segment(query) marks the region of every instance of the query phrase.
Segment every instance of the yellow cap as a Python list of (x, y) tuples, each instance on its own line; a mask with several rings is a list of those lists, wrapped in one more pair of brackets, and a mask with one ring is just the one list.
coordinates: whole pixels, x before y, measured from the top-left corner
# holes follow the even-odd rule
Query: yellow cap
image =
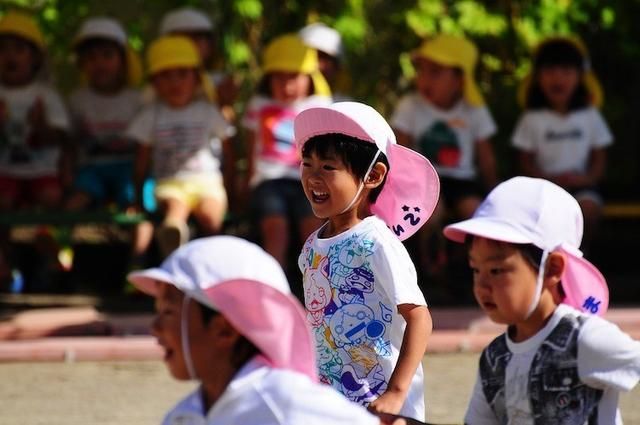
[(475, 68), (478, 58), (478, 52), (474, 44), (466, 38), (445, 34), (440, 34), (433, 38), (426, 41), (417, 49), (413, 51), (412, 58), (424, 58), (445, 66), (460, 68), (463, 72), (464, 83), (463, 92), (464, 99), (472, 106), (481, 106), (485, 104), (484, 100), (480, 92), (474, 79), (474, 74)]
[(263, 70), (265, 74), (273, 72), (293, 72), (306, 74), (311, 77), (314, 87), (314, 94), (321, 95), (330, 96), (331, 92), (328, 84), (319, 69), (318, 59), (316, 50), (306, 46), (303, 42), (300, 37), (295, 34), (287, 34), (276, 38), (268, 44), (264, 51)]
[(156, 39), (151, 45), (147, 53), (147, 63), (149, 74), (152, 75), (168, 69), (181, 68), (193, 68), (199, 70), (202, 88), (209, 100), (213, 101), (217, 98), (215, 90), (210, 80), (205, 74), (201, 62), (200, 55), (194, 43), (187, 36), (168, 35)]
[(147, 53), (147, 64), (149, 72), (152, 75), (161, 71), (174, 68), (200, 68), (201, 64), (199, 53), (195, 45), (189, 38), (182, 36), (166, 36), (156, 39), (151, 45)]
[(8, 11), (0, 20), (0, 34), (5, 34), (17, 36), (25, 39), (36, 45), (39, 49), (44, 50), (45, 46), (44, 38), (38, 26), (33, 18), (29, 15), (16, 11)]
[[(533, 52), (534, 61), (542, 47), (548, 43), (562, 41), (572, 44), (582, 55), (585, 59), (585, 66), (583, 72), (583, 81), (589, 94), (591, 104), (599, 109), (602, 105), (604, 100), (604, 94), (599, 81), (589, 64), (589, 56), (587, 48), (581, 40), (572, 36), (553, 36), (545, 39), (536, 46)], [(517, 91), (517, 100), (521, 107), (526, 107), (527, 103), (527, 98), (531, 84), (532, 76), (530, 71), (520, 84)]]

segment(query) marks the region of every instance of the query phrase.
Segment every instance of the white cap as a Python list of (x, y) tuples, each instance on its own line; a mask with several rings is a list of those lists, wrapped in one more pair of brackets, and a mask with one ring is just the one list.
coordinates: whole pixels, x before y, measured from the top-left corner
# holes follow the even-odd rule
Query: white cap
[(153, 296), (157, 293), (156, 281), (166, 282), (175, 286), (181, 291), (205, 305), (215, 310), (220, 310), (204, 292), (222, 282), (234, 280), (248, 280), (259, 281), (272, 287), (285, 294), (291, 293), (287, 280), (278, 262), (256, 245), (240, 238), (228, 236), (218, 236), (197, 239), (181, 247), (169, 256), (160, 267), (130, 273), (129, 278), (139, 289), (148, 294)]
[(565, 267), (561, 280), (566, 297), (562, 302), (584, 312), (601, 315), (606, 313), (609, 301), (609, 292), (605, 278), (595, 266), (582, 257), (582, 253), (579, 249), (583, 234), (583, 216), (579, 205), (573, 196), (559, 186), (546, 180), (519, 176), (512, 178), (496, 186), (481, 204), (470, 219), (449, 225), (444, 230), (445, 236), (456, 242), (463, 243), (467, 235), (472, 235), (499, 241), (517, 244), (533, 244), (544, 251), (538, 273), (536, 295), (529, 310), (529, 314), (536, 308), (541, 293), (546, 255), (551, 252), (561, 252), (565, 258)]
[(313, 23), (303, 28), (299, 31), (299, 35), (305, 44), (310, 47), (328, 54), (337, 58), (342, 58), (343, 54), (343, 46), (340, 33), (336, 30), (322, 23)]
[(112, 40), (125, 47), (127, 46), (127, 38), (126, 33), (118, 21), (107, 17), (94, 17), (84, 21), (74, 40), (74, 44), (76, 45), (88, 39), (97, 38)]
[(163, 35), (170, 33), (183, 31), (194, 32), (198, 31), (205, 32), (212, 31), (214, 27), (209, 17), (199, 10), (189, 7), (185, 7), (183, 8), (175, 9), (165, 14), (160, 25), (160, 34)]
[(583, 234), (583, 218), (581, 210), (575, 198), (558, 186), (546, 180), (519, 176), (508, 180), (496, 187), (487, 197), (478, 208), (471, 219), (447, 226), (444, 230), (445, 236), (457, 242), (464, 242), (467, 233), (499, 241), (524, 244), (531, 243), (544, 250), (552, 251), (562, 244), (567, 244), (578, 250)]

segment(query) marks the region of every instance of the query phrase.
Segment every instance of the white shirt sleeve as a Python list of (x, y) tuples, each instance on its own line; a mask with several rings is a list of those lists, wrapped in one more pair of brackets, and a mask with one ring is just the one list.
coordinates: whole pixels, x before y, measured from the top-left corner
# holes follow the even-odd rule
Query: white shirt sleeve
[(151, 105), (142, 110), (130, 123), (125, 133), (128, 138), (132, 139), (141, 144), (149, 145), (153, 143), (153, 128), (155, 119), (156, 107)]
[(535, 150), (536, 141), (535, 140), (535, 130), (533, 124), (533, 120), (530, 114), (525, 113), (519, 118), (512, 136), (512, 146), (520, 150), (531, 152)]
[(235, 128), (231, 125), (228, 122), (222, 115), (218, 108), (214, 105), (211, 105), (211, 130), (212, 134), (219, 138), (223, 140), (235, 135)]
[(415, 127), (416, 111), (416, 107), (413, 95), (406, 95), (400, 99), (391, 118), (390, 122), (393, 128), (413, 136), (413, 132)]
[(50, 88), (45, 88), (43, 95), (43, 100), (48, 124), (58, 129), (67, 130), (70, 128), (70, 122), (68, 114), (62, 99), (59, 94)]
[(480, 376), (478, 374), (464, 419), (464, 423), (470, 425), (499, 425), (499, 422), (487, 401), (482, 389)]
[(613, 138), (608, 126), (605, 121), (600, 112), (597, 109), (593, 108), (591, 110), (591, 116), (589, 120), (591, 127), (591, 145), (596, 148), (600, 148), (608, 146), (612, 144)]
[(373, 254), (373, 258), (371, 262), (372, 270), (377, 282), (382, 285), (389, 298), (396, 306), (402, 304), (427, 305), (424, 297), (417, 283), (417, 275), (415, 267), (402, 243), (398, 240), (391, 240), (396, 237), (391, 234), (389, 239), (380, 242)]
[(590, 386), (601, 389), (614, 388), (620, 391), (629, 391), (640, 381), (640, 341), (635, 341), (628, 335), (620, 330), (616, 325), (598, 317), (591, 317), (582, 327), (578, 340), (578, 370), (581, 380)]
[(488, 108), (483, 106), (484, 107), (477, 107), (473, 108), (472, 123), (472, 134), (474, 138), (474, 142), (482, 141), (486, 140), (495, 135), (497, 128)]
[(253, 131), (257, 131), (259, 126), (259, 115), (263, 102), (259, 96), (253, 96), (249, 101), (244, 115), (242, 119), (242, 126), (248, 129)]

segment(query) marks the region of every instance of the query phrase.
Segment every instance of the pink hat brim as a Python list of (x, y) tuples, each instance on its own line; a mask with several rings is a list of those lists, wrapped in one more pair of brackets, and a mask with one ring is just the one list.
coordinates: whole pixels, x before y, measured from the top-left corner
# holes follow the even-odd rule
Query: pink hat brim
[(151, 296), (156, 296), (158, 291), (157, 284), (158, 281), (174, 284), (172, 275), (166, 271), (160, 268), (151, 268), (149, 269), (133, 272), (132, 272), (127, 275), (127, 279), (138, 289), (144, 293)]
[(416, 233), (432, 214), (438, 202), (440, 190), (439, 178), (436, 171), (429, 161), (422, 155), (412, 150), (397, 144), (390, 144), (387, 149), (387, 155), (390, 167), (384, 187), (375, 203), (371, 205), (371, 212), (383, 220), (400, 240), (404, 240)]
[(606, 281), (604, 277), (595, 266), (585, 259), (574, 254), (560, 247), (557, 251), (561, 252), (565, 257), (565, 269), (561, 280), (563, 289), (566, 296), (562, 302), (586, 313), (602, 316), (607, 312), (609, 304), (609, 291)]
[(318, 381), (317, 368), (315, 357), (315, 346), (312, 340), (303, 308), (291, 294), (286, 294), (260, 282), (249, 280), (230, 280), (204, 290), (206, 295), (231, 324), (260, 350), (264, 356), (272, 363), (273, 367), (293, 370), (304, 374), (314, 381)]

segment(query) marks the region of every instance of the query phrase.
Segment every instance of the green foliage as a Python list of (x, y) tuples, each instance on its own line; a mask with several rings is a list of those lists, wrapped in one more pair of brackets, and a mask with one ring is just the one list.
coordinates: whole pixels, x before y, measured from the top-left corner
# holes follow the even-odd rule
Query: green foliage
[(464, 34), (475, 42), (481, 53), (477, 77), (500, 128), (495, 144), (502, 158), (501, 168), (505, 174), (511, 171), (508, 140), (519, 110), (514, 98), (518, 83), (528, 70), (531, 48), (549, 34), (577, 34), (584, 40), (591, 53), (593, 66), (602, 81), (606, 97), (604, 112), (614, 131), (617, 141), (610, 152), (616, 167), (610, 167), (607, 189), (614, 195), (636, 196), (637, 161), (623, 161), (640, 156), (635, 141), (640, 131), (640, 121), (631, 115), (640, 107), (640, 89), (632, 78), (637, 74), (636, 65), (640, 59), (640, 29), (635, 18), (640, 15), (640, 1), (611, 0), (605, 4), (598, 0), (495, 0), (325, 0), (321, 2), (308, 0), (1, 0), (0, 13), (12, 7), (18, 7), (35, 13), (48, 41), (50, 58), (61, 90), (67, 93), (77, 82), (72, 47), (73, 37), (82, 20), (91, 15), (108, 15), (119, 19), (126, 27), (133, 47), (141, 52), (156, 35), (161, 16), (168, 10), (183, 5), (190, 5), (204, 10), (215, 21), (219, 52), (226, 70), (235, 74), (243, 84), (243, 101), (260, 77), (260, 53), (265, 43), (276, 35), (297, 30), (308, 22), (321, 21), (333, 26), (342, 34), (346, 49), (346, 64), (351, 76), (351, 94), (356, 98), (370, 103), (388, 115), (398, 98), (411, 85), (412, 73), (409, 52), (418, 46), (423, 38), (442, 32)]

